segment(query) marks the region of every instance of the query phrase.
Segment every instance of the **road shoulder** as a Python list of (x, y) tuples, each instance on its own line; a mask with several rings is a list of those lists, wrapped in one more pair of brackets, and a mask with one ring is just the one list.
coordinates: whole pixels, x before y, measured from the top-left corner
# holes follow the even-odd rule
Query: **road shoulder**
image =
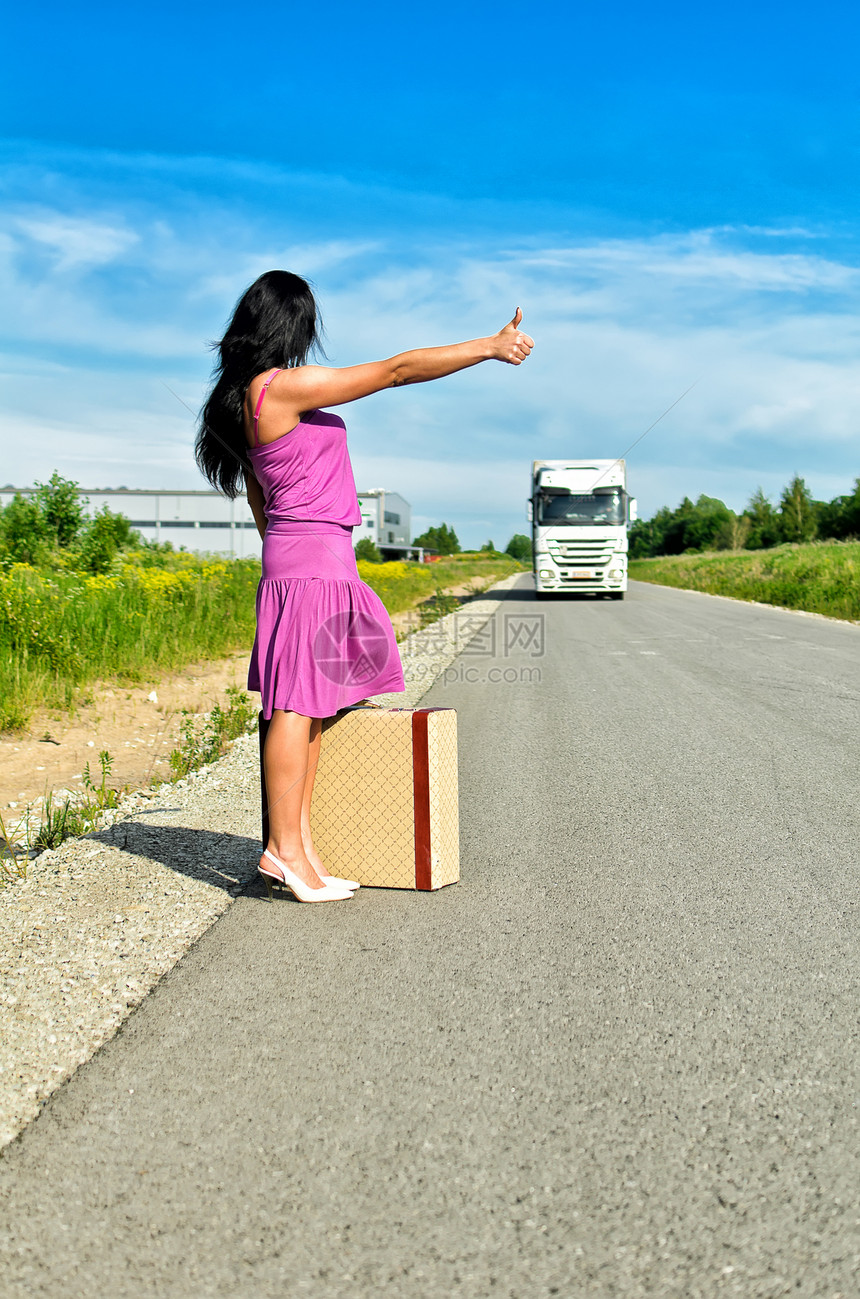
[[(257, 866), (259, 815), (257, 736), (240, 737), (222, 760), (175, 784), (162, 786), (154, 798), (139, 793), (128, 795), (100, 830), (40, 855), (29, 866), (27, 878), (9, 885), (0, 892), (0, 1000), (3, 1024), (0, 1052), (0, 1147), (8, 1143), (36, 1116), (48, 1097), (104, 1044), (159, 981), (186, 954), (252, 880)], [(495, 612), (504, 593), (524, 575), (518, 572), (430, 627), (412, 634), (400, 646), (406, 681), (406, 693), (379, 697), (377, 703), (412, 708)]]

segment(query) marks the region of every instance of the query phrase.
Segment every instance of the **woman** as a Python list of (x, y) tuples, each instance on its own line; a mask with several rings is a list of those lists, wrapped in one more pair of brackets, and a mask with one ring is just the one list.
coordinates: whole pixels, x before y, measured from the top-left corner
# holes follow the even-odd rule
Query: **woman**
[(308, 282), (289, 272), (271, 270), (260, 277), (240, 299), (220, 346), (215, 384), (204, 408), (196, 446), (197, 463), (212, 485), (234, 499), (243, 483), (263, 541), (262, 575), (257, 598), (257, 630), (247, 688), (261, 693), (263, 716), (270, 720), (262, 759), (269, 803), (269, 838), (258, 868), (271, 894), (272, 883), (288, 887), (299, 900), (317, 902), (348, 899), (358, 884), (331, 876), (312, 845), (309, 814), (323, 719), (368, 696), (405, 689), (392, 624), (379, 598), (358, 576), (350, 534), (361, 519), (342, 419), (323, 410), (393, 387), (437, 379), (490, 359), (518, 365), (532, 352), (533, 340), (519, 330), (521, 311), (497, 334), (470, 342), (405, 352), (387, 360), (338, 369), (306, 364), (319, 339), (319, 313)]

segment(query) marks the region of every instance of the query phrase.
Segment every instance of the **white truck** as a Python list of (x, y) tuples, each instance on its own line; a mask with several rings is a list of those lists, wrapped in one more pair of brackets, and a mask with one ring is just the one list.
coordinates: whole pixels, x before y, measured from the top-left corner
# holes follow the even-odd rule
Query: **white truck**
[(627, 587), (628, 527), (636, 518), (636, 501), (627, 494), (625, 460), (538, 460), (533, 462), (531, 499), (528, 504), (528, 516), (532, 524), (535, 587), (538, 600), (551, 593), (591, 592), (622, 600)]

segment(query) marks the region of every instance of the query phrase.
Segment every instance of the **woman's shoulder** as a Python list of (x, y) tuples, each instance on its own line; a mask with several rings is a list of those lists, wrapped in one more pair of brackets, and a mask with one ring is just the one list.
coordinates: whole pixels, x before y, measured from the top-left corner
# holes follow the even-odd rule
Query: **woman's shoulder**
[(322, 368), (317, 366), (297, 366), (288, 368), (282, 367), (272, 367), (257, 374), (251, 379), (246, 389), (246, 400), (255, 403), (263, 389), (266, 388), (266, 400), (275, 403), (293, 403), (301, 389), (303, 377)]
[(289, 369), (275, 368), (263, 371), (252, 378), (247, 387), (245, 397), (245, 410), (251, 419), (257, 414), (268, 423), (273, 420), (280, 423), (286, 414), (292, 425), (297, 418), (300, 425), (310, 424), (345, 429), (346, 425), (341, 417), (329, 411), (316, 408), (297, 409), (298, 401), (310, 394), (295, 385), (295, 379), (306, 369), (320, 367), (294, 367)]
[(254, 376), (247, 385), (244, 399), (245, 405), (254, 408), (265, 386), (268, 399), (269, 395), (274, 399), (277, 393), (278, 387), (277, 381), (278, 377), (283, 371), (279, 368), (273, 367)]

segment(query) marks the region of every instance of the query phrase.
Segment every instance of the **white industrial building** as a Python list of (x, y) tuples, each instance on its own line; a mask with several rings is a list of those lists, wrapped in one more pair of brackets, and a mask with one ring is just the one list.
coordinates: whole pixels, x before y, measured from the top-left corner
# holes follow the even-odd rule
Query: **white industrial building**
[[(213, 490), (164, 491), (120, 488), (81, 489), (81, 497), (88, 502), (87, 512), (93, 514), (106, 505), (111, 512), (125, 515), (145, 539), (162, 543), (169, 542), (177, 549), (242, 557), (260, 556), (262, 544), (248, 503), (243, 494), (232, 501)], [(402, 558), (411, 554), (423, 559), (423, 552), (410, 545), (411, 507), (400, 494), (380, 489), (358, 494), (362, 521), (353, 531), (354, 544), (363, 537), (369, 537), (388, 558)], [(8, 485), (0, 490), (0, 505), (6, 506), (17, 493), (26, 496), (33, 495), (35, 487), (18, 488)]]
[(397, 557), (402, 558), (417, 550), (411, 544), (411, 506), (400, 494), (382, 489), (375, 489), (365, 492), (358, 492), (362, 523), (355, 528), (353, 536), (354, 544), (364, 537), (372, 540), (380, 550), (390, 558)]
[[(125, 515), (146, 540), (170, 543), (176, 548), (196, 552), (210, 552), (237, 557), (261, 556), (261, 541), (247, 500), (243, 495), (232, 501), (215, 491), (165, 491), (141, 489), (81, 489), (81, 497), (88, 502), (87, 512), (93, 514), (106, 505), (111, 512)], [(5, 506), (17, 492), (25, 496), (33, 494), (34, 488), (14, 488), (8, 486), (0, 490), (0, 502)]]

